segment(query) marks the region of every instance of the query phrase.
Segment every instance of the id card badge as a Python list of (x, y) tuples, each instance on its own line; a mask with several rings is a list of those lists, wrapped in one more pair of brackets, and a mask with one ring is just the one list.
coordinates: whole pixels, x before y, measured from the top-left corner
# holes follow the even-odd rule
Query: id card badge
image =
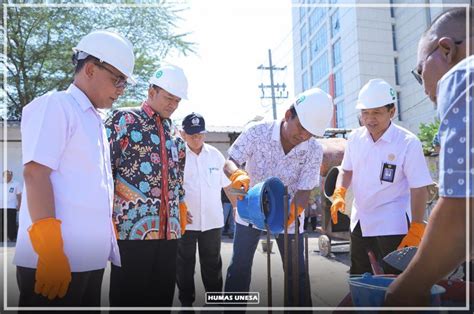
[(179, 161), (178, 156), (178, 152), (177, 147), (173, 144), (171, 147), (171, 151), (172, 159), (174, 162), (178, 162)]
[(382, 181), (393, 183), (395, 175), (396, 169), (396, 165), (390, 164), (388, 163), (384, 163), (383, 165), (381, 174), (380, 179)]

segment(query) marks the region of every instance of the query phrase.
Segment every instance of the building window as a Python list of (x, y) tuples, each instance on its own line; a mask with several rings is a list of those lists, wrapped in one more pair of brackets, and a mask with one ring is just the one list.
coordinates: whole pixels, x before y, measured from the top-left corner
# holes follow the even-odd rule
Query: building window
[(335, 42), (333, 46), (333, 55), (332, 53), (333, 59), (333, 66), (335, 67), (341, 63), (341, 40), (339, 40)]
[(330, 0), (330, 4), (334, 4), (338, 3), (338, 0)]
[[(306, 8), (304, 6), (300, 6), (299, 8), (300, 20), (305, 16), (306, 12)], [(301, 4), (303, 5), (305, 4), (305, 0), (301, 1)]]
[(345, 124), (344, 123), (344, 105), (343, 101), (341, 101), (336, 104), (336, 126), (339, 128), (343, 128)]
[(323, 25), (315, 35), (312, 39), (310, 45), (310, 50), (311, 48), (310, 54), (311, 60), (315, 60), (314, 59), (318, 54), (320, 52), (324, 49), (327, 44), (327, 34), (325, 25)]
[(301, 53), (301, 69), (304, 69), (306, 66), (308, 62), (307, 50), (308, 49), (304, 48)]
[(307, 31), (306, 24), (303, 24), (302, 28), (300, 30), (300, 35), (301, 45), (305, 45), (304, 44), (307, 40)]
[(393, 50), (396, 51), (397, 49), (396, 42), (395, 29), (395, 25), (392, 25), (392, 36)]
[(399, 76), (398, 63), (398, 59), (396, 58), (394, 58), (394, 65), (395, 77), (395, 81), (396, 85), (399, 85)]
[(304, 72), (302, 76), (302, 91), (306, 91), (309, 87), (308, 74), (307, 72)]
[(329, 82), (330, 81), (326, 80), (324, 82), (320, 84), (319, 88), (329, 94)]
[(334, 14), (331, 17), (331, 29), (332, 37), (334, 37), (339, 33), (340, 29), (339, 12), (339, 10), (335, 10)]
[(334, 86), (335, 93), (335, 97), (338, 97), (342, 95), (343, 93), (343, 89), (342, 72), (340, 68), (334, 75), (334, 82), (335, 88)]
[(317, 26), (325, 19), (323, 19), (325, 14), (326, 8), (322, 7), (315, 7), (314, 11), (310, 14), (309, 19), (309, 32), (311, 33), (316, 30)]
[(314, 62), (311, 68), (311, 80), (312, 86), (314, 86), (328, 73), (329, 69), (327, 52), (325, 52)]

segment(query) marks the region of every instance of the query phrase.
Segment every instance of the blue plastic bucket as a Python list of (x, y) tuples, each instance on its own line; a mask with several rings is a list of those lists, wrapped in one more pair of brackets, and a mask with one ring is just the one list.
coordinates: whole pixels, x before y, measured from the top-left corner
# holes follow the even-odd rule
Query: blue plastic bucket
[(257, 184), (250, 189), (244, 199), (237, 202), (237, 209), (240, 216), (243, 220), (263, 230), (266, 229), (265, 224), (268, 223), (269, 230), (273, 233), (282, 233), (284, 226), (284, 185), (281, 180), (276, 177), (271, 177)]
[[(392, 277), (373, 276), (366, 272), (364, 275), (351, 277), (349, 283), (352, 300), (354, 306), (363, 307), (378, 307), (382, 306), (385, 298), (385, 294), (388, 287), (393, 281), (396, 278)], [(444, 288), (438, 285), (434, 285), (431, 289), (431, 306), (440, 306), (441, 302), (440, 295), (446, 291)]]

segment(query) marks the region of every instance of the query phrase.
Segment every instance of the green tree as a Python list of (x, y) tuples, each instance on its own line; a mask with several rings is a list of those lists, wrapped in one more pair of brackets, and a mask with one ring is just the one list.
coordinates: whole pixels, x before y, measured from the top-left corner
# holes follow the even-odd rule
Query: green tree
[(431, 123), (420, 123), (418, 136), (419, 138), (422, 143), (423, 151), (425, 155), (430, 155), (433, 151), (434, 153), (434, 148), (433, 141), (435, 136), (438, 132), (440, 121), (436, 118), (435, 121)]
[(194, 44), (186, 40), (187, 33), (179, 33), (177, 24), (180, 20), (179, 14), (187, 8), (164, 2), (153, 1), (154, 5), (124, 6), (125, 2), (114, 2), (115, 6), (106, 6), (89, 3), (87, 1), (73, 1), (81, 6), (69, 6), (53, 7), (7, 6), (7, 20), (3, 21), (2, 13), (2, 31), (6, 24), (7, 60), (1, 58), (7, 72), (7, 85), (2, 97), (7, 97), (8, 111), (8, 118), (17, 119), (21, 117), (22, 108), (36, 97), (52, 90), (63, 90), (72, 82), (73, 68), (71, 61), (72, 49), (84, 35), (95, 29), (113, 29), (124, 35), (133, 43), (136, 60), (134, 74), (138, 81), (137, 85), (129, 88), (117, 104), (138, 104), (145, 95), (148, 78), (164, 58), (172, 51), (186, 55), (194, 52)]

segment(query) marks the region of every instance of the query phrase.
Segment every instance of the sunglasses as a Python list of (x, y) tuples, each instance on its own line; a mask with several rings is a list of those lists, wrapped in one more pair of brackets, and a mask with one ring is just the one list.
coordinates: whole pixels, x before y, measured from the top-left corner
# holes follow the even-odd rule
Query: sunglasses
[(103, 64), (94, 62), (94, 64), (100, 68), (105, 70), (114, 76), (115, 80), (114, 85), (116, 88), (126, 88), (129, 84), (124, 76), (115, 74), (114, 72), (104, 65)]
[[(423, 85), (422, 72), (423, 74), (423, 67), (417, 67), (413, 69), (412, 68), (411, 72), (414, 77), (420, 85)], [(427, 55), (423, 61), (423, 65), (429, 57), (439, 48), (439, 44), (437, 44), (435, 48)], [(462, 44), (464, 40), (456, 41), (453, 40), (456, 45)]]

